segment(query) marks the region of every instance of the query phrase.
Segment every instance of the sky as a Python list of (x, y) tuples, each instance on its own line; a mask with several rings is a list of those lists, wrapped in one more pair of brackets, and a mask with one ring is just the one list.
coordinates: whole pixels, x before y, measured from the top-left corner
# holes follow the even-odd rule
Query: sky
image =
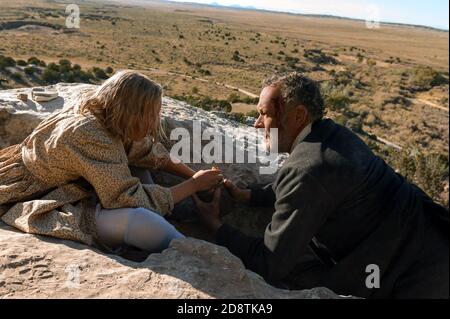
[(252, 6), (256, 8), (277, 11), (311, 14), (323, 14), (362, 19), (379, 16), (379, 20), (385, 22), (393, 22), (428, 26), (449, 30), (449, 0), (341, 0), (235, 0), (171, 0), (178, 2), (193, 2), (206, 4), (217, 3), (221, 5), (231, 5)]

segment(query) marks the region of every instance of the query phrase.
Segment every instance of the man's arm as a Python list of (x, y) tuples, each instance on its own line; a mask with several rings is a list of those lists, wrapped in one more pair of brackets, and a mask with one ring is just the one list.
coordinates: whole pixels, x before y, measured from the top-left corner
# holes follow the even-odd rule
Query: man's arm
[(224, 186), (225, 186), (232, 197), (236, 202), (244, 203), (256, 207), (274, 207), (275, 201), (275, 195), (272, 184), (264, 185), (257, 184), (253, 185), (246, 189), (242, 189), (229, 180), (226, 179), (224, 182)]
[(269, 184), (264, 186), (258, 185), (253, 185), (249, 187), (250, 191), (250, 205), (256, 207), (274, 207), (276, 201), (276, 197), (275, 193), (273, 189), (273, 184)]
[(247, 236), (228, 225), (222, 225), (216, 233), (216, 240), (218, 244), (226, 247), (234, 254), (242, 260), (247, 268), (260, 274), (267, 280), (273, 282), (285, 278), (293, 269), (302, 255), (307, 252), (308, 246), (311, 240), (318, 232), (334, 208), (335, 204), (333, 199), (320, 182), (314, 176), (289, 167), (281, 172), (277, 182), (275, 210), (271, 223), (267, 227), (264, 238), (255, 238)]

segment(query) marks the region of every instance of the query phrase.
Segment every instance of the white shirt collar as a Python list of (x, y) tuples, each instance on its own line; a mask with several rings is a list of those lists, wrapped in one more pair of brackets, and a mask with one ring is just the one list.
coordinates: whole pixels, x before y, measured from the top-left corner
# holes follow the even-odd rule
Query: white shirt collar
[(291, 148), (290, 152), (292, 153), (292, 152), (296, 145), (297, 145), (303, 141), (311, 132), (312, 127), (312, 123), (310, 123), (300, 132), (294, 141)]

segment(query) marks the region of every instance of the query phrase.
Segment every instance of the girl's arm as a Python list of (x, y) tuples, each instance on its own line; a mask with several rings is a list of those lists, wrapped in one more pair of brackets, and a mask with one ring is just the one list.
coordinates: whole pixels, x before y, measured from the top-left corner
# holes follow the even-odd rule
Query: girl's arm
[(163, 168), (163, 170), (169, 173), (188, 179), (194, 176), (196, 172), (189, 167), (185, 164), (180, 162), (181, 163), (175, 163), (171, 160), (169, 160)]
[(223, 180), (223, 176), (219, 170), (209, 170), (205, 171), (200, 171), (194, 174), (190, 179), (170, 188), (171, 190), (174, 203), (178, 203), (184, 199), (189, 197), (196, 193), (196, 192), (209, 190), (213, 188), (218, 186)]

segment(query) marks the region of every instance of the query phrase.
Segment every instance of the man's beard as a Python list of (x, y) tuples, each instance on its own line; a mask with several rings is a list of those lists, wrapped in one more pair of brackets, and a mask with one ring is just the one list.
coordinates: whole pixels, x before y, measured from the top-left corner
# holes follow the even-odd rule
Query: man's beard
[[(264, 139), (265, 148), (266, 152), (273, 152), (277, 153), (280, 152), (280, 142), (278, 130), (277, 133), (278, 134), (270, 134), (270, 131), (266, 131), (265, 134), (265, 141)], [(277, 128), (272, 128), (272, 130), (276, 129), (277, 130)]]

